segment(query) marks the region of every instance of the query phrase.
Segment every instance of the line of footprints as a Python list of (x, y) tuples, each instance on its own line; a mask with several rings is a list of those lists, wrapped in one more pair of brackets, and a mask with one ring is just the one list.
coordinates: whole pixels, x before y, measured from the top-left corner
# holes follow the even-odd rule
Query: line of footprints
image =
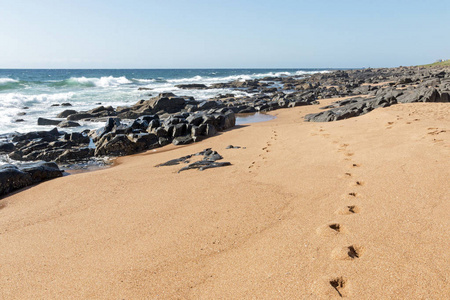
[[(333, 259), (350, 261), (358, 259), (363, 255), (365, 249), (362, 246), (353, 244), (348, 246), (335, 248), (330, 255)], [(349, 296), (349, 280), (343, 276), (336, 276), (338, 277), (329, 278), (328, 285), (329, 283), (329, 289), (333, 291), (336, 296), (343, 297)], [(321, 235), (330, 236), (344, 234), (349, 231), (346, 226), (338, 223), (332, 223), (319, 227), (316, 232)], [(354, 189), (345, 194), (345, 199), (350, 199), (354, 202), (360, 196), (355, 190), (359, 187), (364, 185), (364, 182), (359, 180), (354, 180), (352, 173), (347, 172), (340, 178), (346, 178), (351, 180), (350, 188)], [(342, 207), (334, 213), (338, 215), (347, 216), (358, 214), (360, 210), (359, 206), (353, 204)], [(351, 162), (350, 157), (355, 154), (349, 151), (348, 150), (348, 144), (341, 144), (338, 151), (343, 152), (345, 161), (350, 161), (350, 169), (358, 168), (361, 165)]]
[[(272, 130), (272, 134), (269, 141), (266, 142), (266, 146), (261, 149), (263, 151), (261, 155), (260, 153), (259, 156), (263, 161), (267, 159), (267, 153), (268, 153), (272, 150), (270, 149), (273, 143), (273, 142), (277, 140), (278, 135), (276, 130)], [(253, 161), (248, 168), (251, 169), (255, 167), (255, 169), (258, 169), (259, 167), (256, 161)], [(251, 170), (248, 171), (251, 173)]]

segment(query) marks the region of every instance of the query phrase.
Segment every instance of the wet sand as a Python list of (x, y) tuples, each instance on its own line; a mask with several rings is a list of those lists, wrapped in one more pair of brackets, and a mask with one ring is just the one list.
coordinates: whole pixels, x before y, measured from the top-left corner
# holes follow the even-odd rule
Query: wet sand
[[(0, 200), (0, 298), (9, 299), (256, 299), (322, 299), (346, 297), (356, 299), (445, 299), (450, 297), (450, 218), (450, 191), (448, 183), (450, 172), (450, 105), (443, 103), (416, 103), (390, 106), (356, 118), (330, 123), (305, 123), (302, 118), (305, 114), (319, 111), (319, 106), (300, 107), (275, 111), (276, 120), (240, 126), (199, 143), (120, 158), (114, 167), (98, 171), (73, 175), (47, 182)], [(177, 173), (181, 166), (153, 167), (160, 163), (206, 149), (217, 150), (232, 166), (201, 171), (193, 170)], [(230, 143), (247, 149), (225, 149)], [(332, 102), (326, 99), (321, 106)]]

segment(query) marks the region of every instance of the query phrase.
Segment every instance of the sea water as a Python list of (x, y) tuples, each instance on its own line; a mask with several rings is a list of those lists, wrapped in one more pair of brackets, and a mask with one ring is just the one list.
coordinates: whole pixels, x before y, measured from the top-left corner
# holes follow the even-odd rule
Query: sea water
[[(142, 99), (146, 100), (163, 92), (171, 92), (177, 95), (192, 96), (199, 101), (206, 100), (220, 94), (233, 94), (237, 96), (249, 95), (244, 90), (218, 89), (192, 90), (179, 89), (174, 85), (198, 83), (207, 85), (215, 83), (262, 78), (269, 76), (284, 76), (301, 75), (327, 71), (322, 69), (173, 69), (136, 69), (132, 70), (118, 69), (95, 70), (31, 69), (0, 69), (0, 134), (16, 132), (26, 132), (38, 130), (49, 130), (53, 126), (37, 126), (37, 118), (41, 117), (54, 119), (61, 112), (66, 109), (73, 109), (77, 111), (89, 110), (99, 106), (130, 106)], [(73, 130), (81, 131), (87, 128), (91, 129), (103, 126), (101, 123), (80, 121), (82, 127), (77, 127), (73, 129), (63, 129), (67, 131)], [(60, 106), (63, 103), (71, 103), (71, 107)], [(139, 90), (139, 88), (147, 88), (152, 90)]]

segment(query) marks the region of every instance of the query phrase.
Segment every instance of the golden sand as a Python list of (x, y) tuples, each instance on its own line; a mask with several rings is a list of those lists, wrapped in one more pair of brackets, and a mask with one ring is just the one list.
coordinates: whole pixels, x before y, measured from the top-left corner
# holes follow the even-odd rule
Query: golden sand
[[(172, 147), (118, 159), (118, 166), (94, 172), (73, 175), (46, 182), (0, 200), (0, 299), (323, 299), (345, 297), (356, 299), (450, 299), (450, 184), (450, 105), (439, 103), (416, 103), (398, 105), (374, 111), (364, 116), (331, 123), (303, 123), (304, 114), (318, 111), (319, 105), (274, 111), (277, 118), (271, 121), (241, 126), (204, 141), (183, 147)], [(159, 163), (210, 148), (219, 152), (232, 166), (201, 171), (192, 170), (176, 173), (182, 166), (153, 167)], [(225, 149), (228, 144), (242, 146), (246, 149)]]

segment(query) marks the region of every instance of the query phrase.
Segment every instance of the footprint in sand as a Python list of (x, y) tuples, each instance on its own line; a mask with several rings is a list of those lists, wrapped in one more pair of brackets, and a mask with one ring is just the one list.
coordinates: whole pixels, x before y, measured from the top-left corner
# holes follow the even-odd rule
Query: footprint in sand
[(364, 247), (356, 245), (352, 245), (344, 247), (339, 247), (334, 249), (331, 254), (332, 258), (336, 259), (337, 260), (352, 260), (360, 258), (363, 254), (364, 250)]
[(354, 187), (355, 186), (362, 186), (366, 184), (362, 181), (359, 180), (351, 183), (350, 182), (350, 186)]
[(336, 278), (331, 278), (329, 281), (329, 283), (332, 289), (334, 289), (334, 292), (330, 294), (333, 294), (338, 295), (340, 297), (347, 297), (349, 294), (349, 284), (347, 279), (343, 277), (334, 277)]
[(360, 208), (358, 206), (354, 205), (350, 205), (337, 209), (339, 210), (336, 210), (335, 214), (342, 215), (347, 215), (356, 214), (360, 212)]
[[(435, 129), (432, 131), (427, 133), (430, 135), (438, 135), (442, 133), (444, 133), (447, 131), (443, 129), (433, 128), (431, 128), (431, 129)], [(429, 131), (430, 129), (429, 127)]]
[(323, 236), (334, 236), (339, 234), (343, 234), (347, 232), (348, 232), (347, 228), (341, 224), (337, 223), (331, 223), (333, 224), (329, 224), (321, 226), (318, 229), (317, 227), (316, 233)]
[(360, 164), (353, 163), (352, 166), (353, 167), (360, 167)]
[(344, 173), (343, 175), (339, 175), (338, 177), (344, 179), (348, 179), (352, 177), (352, 174), (348, 172)]

